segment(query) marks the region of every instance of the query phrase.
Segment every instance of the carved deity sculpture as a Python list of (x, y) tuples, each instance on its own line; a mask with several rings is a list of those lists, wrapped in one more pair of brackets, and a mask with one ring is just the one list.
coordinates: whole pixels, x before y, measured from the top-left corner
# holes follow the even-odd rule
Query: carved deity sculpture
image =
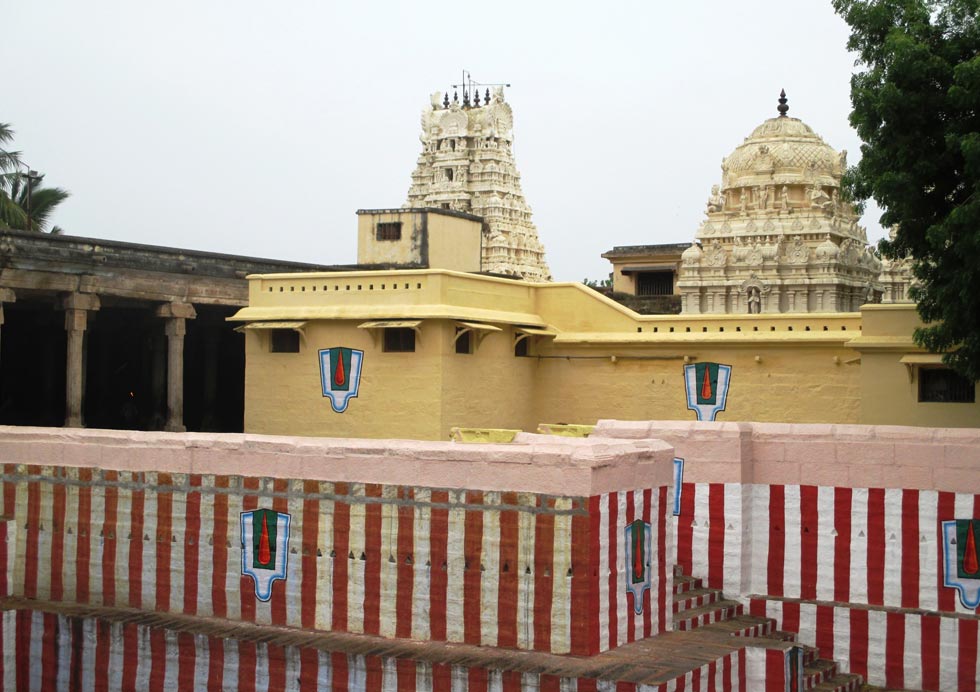
[(780, 197), (780, 204), (783, 211), (788, 211), (790, 206), (789, 202), (788, 187), (785, 185), (783, 185), (781, 190)]
[(768, 190), (767, 186), (756, 186), (757, 207), (759, 210), (763, 210), (767, 208), (767, 200)]
[(707, 205), (707, 213), (713, 213), (723, 211), (726, 202), (725, 195), (719, 191), (719, 185), (712, 185), (710, 196)]
[(743, 188), (740, 192), (740, 210), (742, 213), (746, 213), (747, 203), (747, 196), (746, 192)]
[(753, 286), (748, 289), (747, 299), (748, 305), (748, 310), (749, 314), (760, 314), (761, 310), (761, 292), (759, 288)]

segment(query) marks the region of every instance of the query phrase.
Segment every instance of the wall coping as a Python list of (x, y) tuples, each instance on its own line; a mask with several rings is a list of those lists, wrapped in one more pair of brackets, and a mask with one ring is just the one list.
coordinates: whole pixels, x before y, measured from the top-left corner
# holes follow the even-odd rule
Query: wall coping
[(522, 433), (510, 444), (463, 444), (448, 442), (303, 437), (239, 434), (180, 433), (0, 426), (0, 463), (98, 468), (108, 470), (231, 475), (403, 485), (456, 489), (519, 491), (561, 496), (589, 496), (610, 492), (672, 485), (673, 447), (659, 440), (580, 439)]

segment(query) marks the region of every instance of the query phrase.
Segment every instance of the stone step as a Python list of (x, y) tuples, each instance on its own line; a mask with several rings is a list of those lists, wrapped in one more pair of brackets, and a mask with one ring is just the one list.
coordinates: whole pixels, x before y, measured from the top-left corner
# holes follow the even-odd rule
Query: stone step
[(675, 596), (690, 591), (704, 588), (702, 579), (681, 575), (675, 575), (673, 585), (673, 592)]
[(834, 678), (838, 674), (837, 663), (826, 659), (816, 659), (804, 664), (804, 690), (810, 690), (821, 684)]
[(674, 621), (674, 631), (688, 631), (700, 627), (729, 619), (743, 613), (743, 606), (738, 602), (726, 600), (722, 600), (717, 602), (687, 610), (677, 616)]
[(774, 631), (775, 621), (769, 618), (746, 614), (742, 614), (725, 620), (711, 624), (707, 629), (726, 633), (731, 636), (754, 637), (765, 638)]
[(722, 599), (723, 595), (721, 591), (716, 589), (702, 589), (689, 590), (674, 596), (673, 603), (673, 612), (676, 614), (698, 607), (714, 603)]
[(861, 688), (863, 681), (860, 675), (846, 674), (839, 673), (830, 679), (820, 683), (809, 689), (815, 692), (855, 692)]

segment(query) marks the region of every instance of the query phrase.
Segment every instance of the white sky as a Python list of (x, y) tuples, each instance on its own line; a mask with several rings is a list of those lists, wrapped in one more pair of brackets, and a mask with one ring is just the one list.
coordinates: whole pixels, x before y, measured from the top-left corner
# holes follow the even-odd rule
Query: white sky
[[(800, 117), (835, 148), (857, 160), (860, 143), (847, 122), (853, 56), (844, 51), (848, 30), (826, 0), (642, 2), (368, 2), (217, 0), (0, 0), (0, 62), (5, 68), (0, 120), (15, 128), (15, 145), (30, 166), (47, 174), (46, 182), (72, 191), (53, 221), (70, 234), (327, 264), (356, 262), (356, 209), (402, 206), (421, 145), (419, 115), (434, 90), (446, 90), (466, 68), (476, 81), (512, 83), (506, 95), (515, 113), (515, 154), (524, 189), (556, 280), (605, 278), (610, 266), (599, 254), (618, 245), (688, 242), (697, 230), (711, 185), (720, 181), (720, 162), (764, 119), (775, 116), (779, 88), (787, 90), (791, 116)], [(864, 218), (873, 240), (882, 235), (871, 209)]]

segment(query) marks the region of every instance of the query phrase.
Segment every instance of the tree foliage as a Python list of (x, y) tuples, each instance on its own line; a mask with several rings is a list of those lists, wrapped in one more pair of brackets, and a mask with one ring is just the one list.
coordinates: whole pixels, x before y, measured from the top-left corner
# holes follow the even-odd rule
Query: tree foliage
[(893, 240), (881, 242), (883, 255), (893, 258), (911, 257), (915, 284), (912, 295), (927, 326), (916, 331), (916, 342), (932, 351), (947, 351), (946, 363), (969, 378), (980, 380), (980, 0), (832, 0), (835, 10), (852, 27), (848, 47), (858, 53), (859, 70), (851, 79), (852, 112), (849, 119), (863, 141), (861, 160), (845, 178), (854, 199), (874, 198), (884, 212), (880, 220), (884, 227), (897, 227)]
[[(34, 176), (28, 187), (28, 178), (24, 173), (25, 165), (21, 158), (20, 152), (6, 150), (13, 137), (13, 131), (8, 124), (0, 123), (0, 228), (8, 228), (22, 230), (45, 231), (55, 208), (71, 194), (60, 188), (43, 188), (43, 175)], [(61, 231), (56, 227), (51, 232), (57, 233)]]

